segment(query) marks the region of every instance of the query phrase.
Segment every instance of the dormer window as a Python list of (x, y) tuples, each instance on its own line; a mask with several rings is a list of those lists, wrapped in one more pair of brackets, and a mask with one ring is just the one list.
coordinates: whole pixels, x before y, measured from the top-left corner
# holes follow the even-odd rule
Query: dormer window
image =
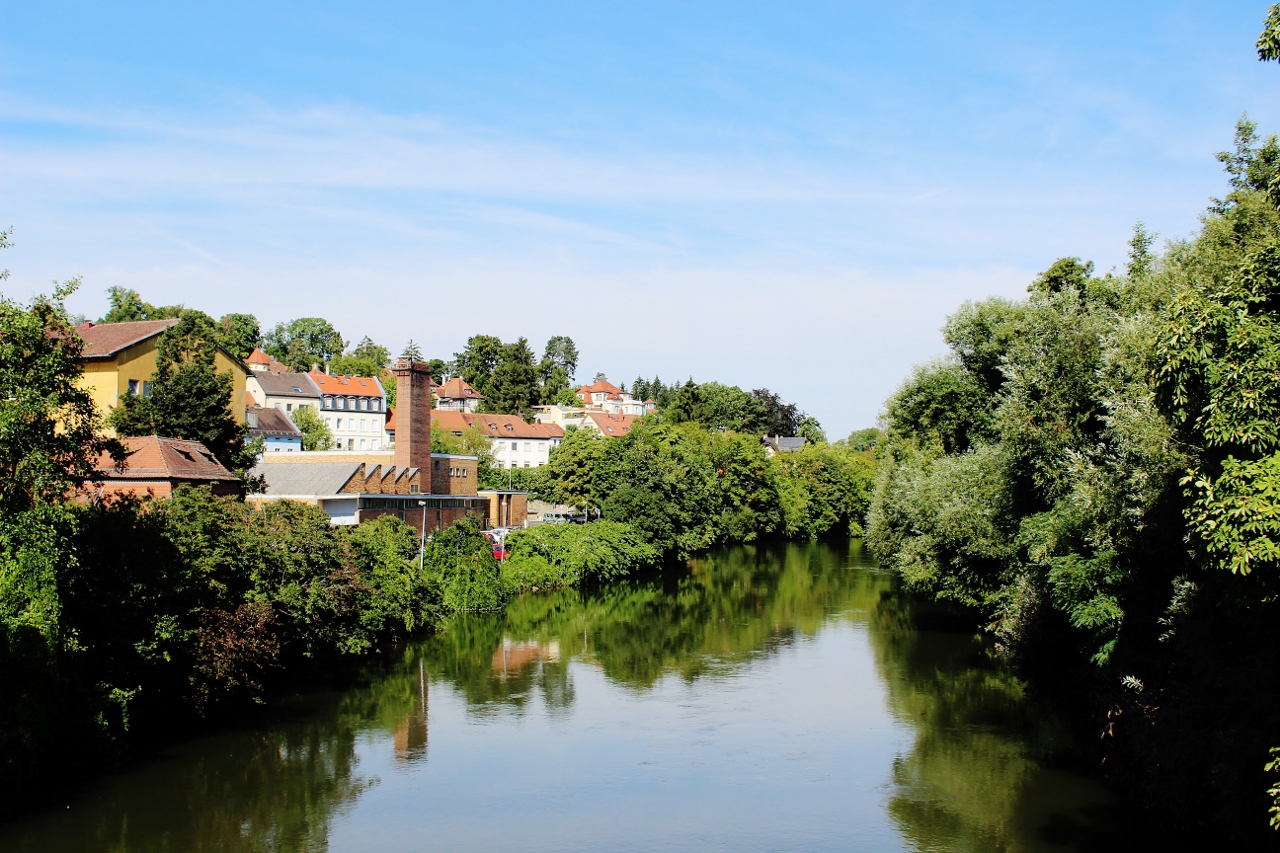
[(295, 393), (301, 394), (302, 393), (302, 389), (298, 386), (291, 386), (291, 390)]

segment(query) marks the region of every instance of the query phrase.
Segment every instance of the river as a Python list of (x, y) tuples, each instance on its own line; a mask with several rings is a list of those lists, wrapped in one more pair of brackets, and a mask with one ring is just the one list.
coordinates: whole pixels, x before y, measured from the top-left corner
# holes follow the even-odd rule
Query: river
[(193, 739), (134, 769), (104, 778), (66, 804), (0, 827), (0, 850), (27, 853), (262, 851), (965, 851), (1063, 851), (1096, 849), (1113, 809), (1103, 788), (1062, 768), (1058, 760), (1069, 747), (1055, 720), (1030, 706), (1018, 682), (986, 663), (980, 638), (920, 617), (855, 543), (731, 547), (690, 562), (687, 567), (586, 592), (573, 590), (523, 596), (501, 614), (457, 616), (442, 630), (373, 665), (358, 688), (305, 697), (284, 724)]

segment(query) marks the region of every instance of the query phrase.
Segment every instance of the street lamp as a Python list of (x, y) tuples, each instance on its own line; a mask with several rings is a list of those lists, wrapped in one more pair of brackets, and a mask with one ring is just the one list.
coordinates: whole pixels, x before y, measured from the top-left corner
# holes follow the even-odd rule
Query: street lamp
[(418, 504), (422, 509), (422, 519), (420, 535), (420, 556), (419, 567), (420, 575), (423, 570), (425, 547), (426, 506), (427, 502), (424, 500), (418, 500)]

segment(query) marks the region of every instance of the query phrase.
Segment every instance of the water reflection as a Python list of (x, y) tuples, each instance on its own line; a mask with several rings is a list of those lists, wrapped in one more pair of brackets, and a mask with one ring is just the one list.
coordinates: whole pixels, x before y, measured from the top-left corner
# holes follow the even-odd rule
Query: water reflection
[[(855, 546), (795, 545), (730, 549), (692, 561), (687, 570), (585, 590), (520, 597), (502, 614), (459, 616), (443, 631), (372, 667), (367, 683), (338, 695), (311, 697), (306, 715), (260, 732), (230, 734), (186, 744), (164, 760), (107, 781), (66, 810), (0, 828), (0, 849), (8, 851), (328, 850), (338, 827), (353, 827), (366, 849), (421, 849), (421, 835), (397, 841), (394, 820), (430, 823), (432, 807), (443, 810), (434, 829), (444, 843), (443, 826), (479, 821), (453, 848), (484, 849), (490, 777), (530, 792), (547, 788), (547, 799), (517, 821), (558, 820), (544, 849), (649, 849), (643, 839), (715, 839), (723, 849), (759, 849), (768, 830), (795, 848), (845, 849), (857, 838), (866, 849), (987, 851), (1062, 850), (1052, 842), (1076, 840), (1100, 794), (1093, 785), (1046, 766), (1046, 760), (1066, 745), (1056, 725), (1027, 704), (1016, 681), (983, 664), (977, 640), (962, 632), (920, 629), (922, 612), (894, 593), (890, 578), (870, 565)], [(652, 736), (674, 743), (661, 779), (644, 777), (652, 755), (610, 768), (609, 784), (627, 805), (654, 798), (644, 821), (651, 836), (605, 823), (595, 830), (580, 809), (566, 813), (547, 776), (548, 756), (575, 750), (582, 779), (561, 782), (570, 798), (596, 782), (590, 761), (636, 749), (625, 728), (638, 702), (670, 718), (654, 724)], [(689, 769), (671, 756), (695, 746), (712, 747), (723, 742), (687, 782), (707, 797), (708, 786), (730, 778), (744, 807), (740, 844), (710, 806), (678, 820), (681, 803), (661, 787)], [(780, 709), (790, 699), (767, 681), (794, 680), (807, 698), (860, 704), (827, 708), (821, 724)], [(793, 814), (751, 812), (752, 798), (772, 803), (792, 775)], [(546, 728), (519, 729), (520, 720), (560, 720), (559, 740), (537, 752)], [(484, 728), (484, 739), (459, 740), (467, 717)], [(428, 754), (432, 723), (441, 753)], [(369, 802), (374, 819), (351, 816)], [(570, 825), (583, 836), (577, 845), (565, 833)], [(718, 700), (726, 690), (743, 699)], [(686, 822), (706, 818), (696, 832)]]

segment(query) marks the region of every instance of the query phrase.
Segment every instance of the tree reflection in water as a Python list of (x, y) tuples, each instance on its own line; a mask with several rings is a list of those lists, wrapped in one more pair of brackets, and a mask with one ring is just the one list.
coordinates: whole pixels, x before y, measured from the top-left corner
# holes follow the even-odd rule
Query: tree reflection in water
[(568, 714), (575, 701), (574, 674), (589, 665), (626, 693), (649, 694), (666, 678), (691, 682), (724, 678), (813, 637), (834, 621), (851, 621), (867, 638), (891, 713), (910, 748), (887, 769), (887, 810), (906, 848), (986, 851), (1042, 849), (1043, 826), (1080, 820), (1080, 808), (1097, 799), (1094, 787), (1043, 769), (1043, 760), (1065, 744), (1055, 725), (1029, 708), (1016, 681), (985, 665), (970, 634), (921, 630), (909, 603), (893, 591), (892, 580), (863, 557), (858, 547), (809, 543), (731, 548), (691, 561), (686, 569), (615, 583), (600, 589), (526, 595), (513, 601), (504, 613), (457, 616), (445, 628), (371, 667), (361, 685), (337, 695), (311, 697), (304, 717), (257, 732), (227, 734), (187, 744), (167, 758), (105, 783), (76, 806), (75, 820), (60, 811), (0, 830), (0, 849), (9, 850), (213, 851), (326, 850), (334, 820), (380, 781), (359, 771), (356, 748), (386, 750), (384, 768), (427, 769), (430, 689), (454, 692), (472, 715)]

